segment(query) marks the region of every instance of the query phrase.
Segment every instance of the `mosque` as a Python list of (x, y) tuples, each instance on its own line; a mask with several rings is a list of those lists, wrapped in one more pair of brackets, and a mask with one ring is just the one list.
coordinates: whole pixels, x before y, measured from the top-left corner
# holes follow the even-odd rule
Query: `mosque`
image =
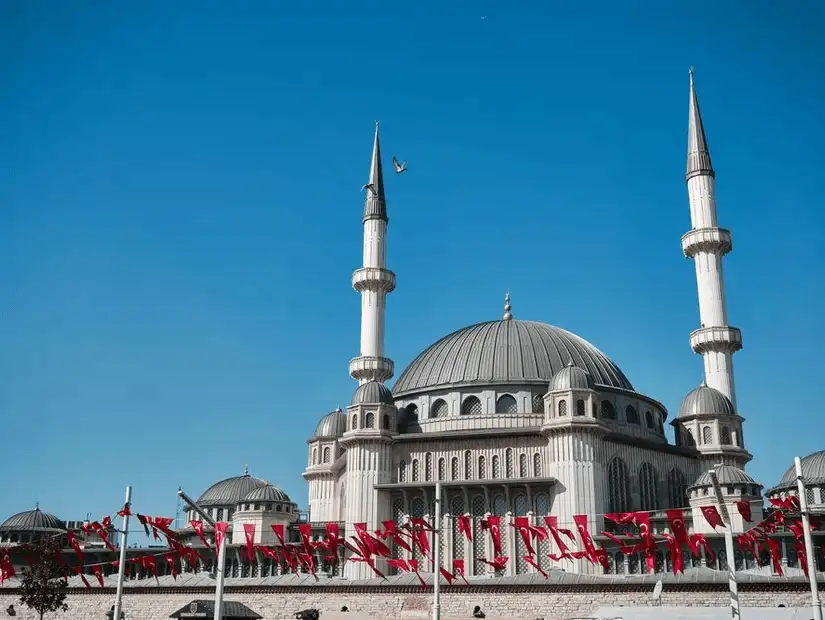
[[(691, 71), (686, 179), (692, 228), (681, 239), (682, 252), (695, 263), (701, 326), (690, 334), (690, 346), (704, 361), (704, 382), (687, 394), (672, 420), (662, 402), (637, 391), (618, 365), (591, 343), (557, 326), (516, 317), (507, 294), (502, 318), (457, 329), (423, 350), (398, 377), (392, 388), (385, 384), (395, 376), (394, 363), (385, 350), (385, 304), (397, 281), (387, 262), (389, 210), (385, 190), (377, 122), (363, 217), (363, 265), (353, 273), (352, 285), (361, 296), (360, 354), (349, 362), (349, 373), (357, 383), (348, 408), (327, 413), (308, 432), (305, 477), (310, 498), (305, 512), (277, 486), (247, 473), (215, 483), (195, 501), (215, 521), (231, 521), (232, 549), (244, 545), (243, 523), (256, 523), (256, 544), (277, 544), (270, 524), (284, 523), (291, 540), (298, 540), (297, 525), (310, 522), (314, 537), (324, 535), (326, 523), (337, 523), (348, 536), (359, 521), (376, 530), (383, 521), (433, 516), (436, 481), (442, 485), (442, 557), (445, 568), (461, 557), (471, 578), (536, 572), (524, 559), (523, 543), (512, 528), (502, 528), (506, 555), (512, 559), (500, 574), (478, 559), (492, 557), (491, 542), (479, 526), (484, 515), (526, 516), (541, 525), (544, 515), (555, 515), (562, 526), (571, 527), (574, 515), (587, 514), (597, 542), (607, 542), (598, 533), (610, 528), (602, 514), (651, 510), (654, 532), (667, 531), (666, 508), (684, 508), (689, 531), (707, 534), (716, 559), (685, 557), (685, 568), (705, 566), (724, 570), (728, 562), (721, 533), (714, 531), (703, 518), (700, 507), (717, 502), (708, 470), (715, 469), (734, 532), (742, 532), (763, 518), (763, 487), (744, 471), (750, 459), (735, 393), (733, 355), (742, 349), (742, 333), (727, 320), (722, 258), (732, 250), (731, 232), (719, 226), (715, 196), (715, 176)], [(38, 509), (15, 515), (0, 525), (0, 544), (12, 544), (67, 527), (62, 521)], [(825, 509), (825, 454), (822, 450), (803, 459), (808, 499), (815, 509)], [(277, 575), (279, 567), (264, 558), (250, 566), (237, 554), (229, 554), (227, 573), (235, 578)], [(549, 559), (546, 541), (537, 553), (542, 568), (562, 568), (568, 572), (599, 574), (604, 570), (583, 560), (558, 564)], [(645, 573), (643, 558), (610, 552), (608, 574)], [(354, 581), (374, 576), (364, 562), (343, 562), (327, 571)], [(793, 466), (767, 495), (771, 497), (797, 493)], [(473, 541), (459, 535), (454, 515), (472, 515)], [(733, 503), (750, 501), (753, 523), (744, 522)], [(734, 560), (737, 570), (756, 569), (754, 561), (737, 551)], [(783, 544), (783, 564), (798, 566), (789, 544)], [(670, 559), (659, 552), (655, 571), (668, 572)], [(188, 527), (179, 532), (196, 546), (201, 543)], [(674, 444), (665, 436), (665, 423), (674, 427)], [(186, 521), (200, 518), (191, 510)]]

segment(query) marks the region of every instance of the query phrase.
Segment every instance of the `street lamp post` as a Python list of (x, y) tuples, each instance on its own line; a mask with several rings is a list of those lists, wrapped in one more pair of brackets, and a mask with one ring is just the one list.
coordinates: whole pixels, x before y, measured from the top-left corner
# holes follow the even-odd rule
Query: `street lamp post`
[(712, 485), (714, 489), (716, 500), (725, 528), (725, 542), (728, 570), (731, 616), (734, 620), (740, 617), (738, 593), (738, 585), (736, 576), (734, 550), (733, 542), (732, 521), (728, 510), (723, 498), (715, 469), (710, 469), (709, 473)]
[[(214, 613), (214, 620), (223, 620), (223, 596), (225, 565), (226, 547), (226, 536), (223, 536), (217, 550), (216, 567), (216, 583)], [(216, 523), (201, 507), (179, 488), (177, 492), (178, 496), (188, 505), (207, 523), (213, 527), (213, 531), (217, 532)]]

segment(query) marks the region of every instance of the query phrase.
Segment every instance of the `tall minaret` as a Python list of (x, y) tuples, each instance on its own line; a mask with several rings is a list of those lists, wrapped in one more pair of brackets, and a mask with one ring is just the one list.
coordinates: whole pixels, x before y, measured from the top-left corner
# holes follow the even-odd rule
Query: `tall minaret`
[(395, 289), (395, 274), (386, 269), (386, 236), (388, 222), (379, 137), (379, 122), (376, 121), (369, 182), (365, 189), (367, 194), (363, 218), (364, 235), (363, 248), (363, 267), (353, 273), (353, 288), (362, 295), (360, 356), (350, 361), (350, 375), (361, 384), (371, 381), (385, 382), (394, 375), (394, 362), (384, 356), (385, 314), (386, 295)]
[(691, 346), (694, 352), (703, 356), (705, 380), (708, 386), (716, 389), (729, 398), (735, 409), (736, 403), (732, 355), (742, 348), (742, 338), (740, 329), (728, 325), (725, 296), (722, 257), (733, 249), (730, 231), (718, 226), (715, 193), (715, 175), (712, 165), (694, 83), (693, 68), (690, 72), (689, 124), (686, 181), (688, 188), (692, 229), (682, 237), (682, 248), (685, 256), (694, 259), (697, 279), (701, 327), (690, 334)]

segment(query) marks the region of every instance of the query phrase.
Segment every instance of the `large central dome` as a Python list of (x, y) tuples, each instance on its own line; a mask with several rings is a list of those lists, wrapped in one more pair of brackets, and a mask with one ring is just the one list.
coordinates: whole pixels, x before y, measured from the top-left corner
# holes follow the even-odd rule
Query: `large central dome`
[(393, 389), (394, 397), (431, 389), (461, 385), (546, 383), (572, 359), (574, 364), (588, 371), (596, 384), (633, 391), (633, 386), (616, 364), (589, 342), (561, 328), (539, 322), (515, 320), (500, 320), (476, 324), (449, 334), (418, 355), (400, 376)]

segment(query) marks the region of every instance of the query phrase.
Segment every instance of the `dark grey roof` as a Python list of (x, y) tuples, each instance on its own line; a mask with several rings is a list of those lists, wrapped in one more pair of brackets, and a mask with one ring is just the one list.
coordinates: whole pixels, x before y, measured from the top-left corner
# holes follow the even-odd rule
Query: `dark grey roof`
[(391, 390), (383, 384), (376, 381), (370, 381), (358, 386), (354, 393), (351, 401), (351, 405), (369, 404), (380, 404), (380, 403), (392, 405), (394, 401)]
[(33, 510), (21, 512), (12, 516), (0, 525), (0, 530), (8, 531), (12, 530), (16, 531), (37, 532), (66, 531), (65, 523), (60, 520), (52, 514), (41, 511), (39, 507)]
[(230, 478), (218, 482), (209, 487), (195, 502), (202, 506), (233, 506), (255, 489), (267, 485), (267, 481), (253, 477), (246, 473), (244, 475)]
[(693, 70), (691, 68), (690, 75), (689, 127), (688, 132), (688, 147), (686, 179), (702, 174), (714, 176), (711, 160), (694, 82)]
[(375, 127), (374, 143), (370, 171), (369, 183), (374, 188), (374, 192), (366, 189), (366, 200), (363, 221), (371, 219), (380, 219), (388, 222), (383, 176), (379, 134), (379, 124), (376, 120)]
[(324, 416), (319, 422), (315, 430), (314, 437), (323, 438), (337, 438), (342, 436), (346, 430), (346, 417), (339, 409)]
[(711, 414), (736, 415), (736, 412), (732, 403), (724, 394), (712, 387), (702, 384), (687, 394), (680, 406), (679, 416), (683, 417), (687, 416)]
[[(263, 617), (240, 602), (232, 601), (223, 601), (222, 618), (228, 619), (246, 619), (257, 620)], [(197, 608), (197, 613), (206, 613), (205, 618), (214, 618), (215, 610), (215, 600), (196, 599), (170, 615), (169, 618), (176, 618), (185, 617), (190, 614), (193, 603)]]
[[(732, 466), (720, 465), (713, 468), (716, 472), (718, 481), (720, 485), (741, 484), (746, 484), (750, 485), (757, 484), (755, 480), (742, 470)], [(713, 486), (709, 472), (705, 471), (698, 477), (692, 486), (698, 487), (701, 486)]]
[(580, 389), (594, 389), (594, 381), (588, 372), (574, 365), (571, 359), (567, 366), (554, 375), (550, 382), (549, 391)]
[(244, 502), (280, 502), (291, 502), (290, 498), (283, 490), (276, 486), (270, 484), (266, 484), (255, 489), (245, 496), (241, 501)]
[(633, 391), (633, 386), (614, 362), (588, 342), (576, 335), (557, 327), (538, 322), (517, 320), (500, 320), (481, 323), (464, 328), (442, 338), (415, 358), (398, 379), (393, 389), (395, 396), (448, 386), (504, 383), (509, 384), (539, 383), (546, 385), (556, 373), (565, 368), (569, 360), (589, 373), (596, 384)]
[[(813, 453), (801, 459), (803, 478), (803, 482), (807, 484), (825, 484), (825, 450)], [(797, 488), (795, 465), (792, 465), (784, 474), (776, 488), (777, 490), (789, 487)]]

